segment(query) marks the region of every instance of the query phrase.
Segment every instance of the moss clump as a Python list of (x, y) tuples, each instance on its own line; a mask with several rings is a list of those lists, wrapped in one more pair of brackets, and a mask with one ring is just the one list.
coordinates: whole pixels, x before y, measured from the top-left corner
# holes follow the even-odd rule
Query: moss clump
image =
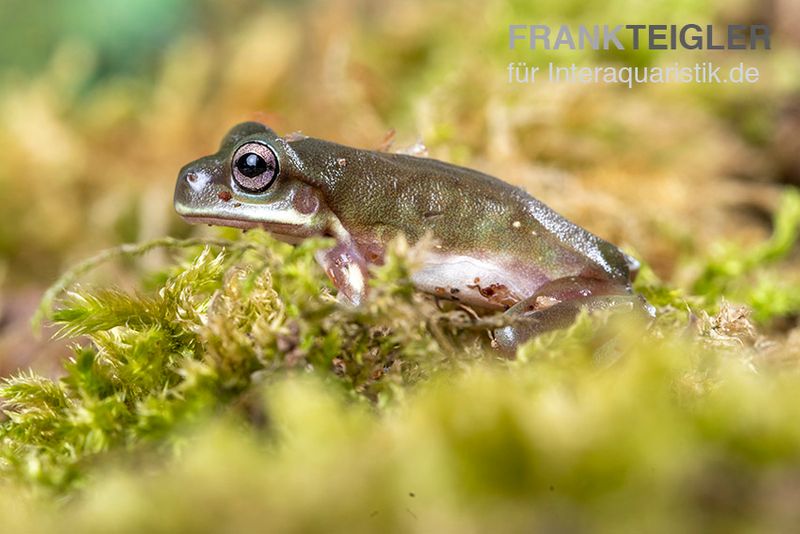
[(724, 296), (744, 302), (753, 307), (756, 321), (765, 322), (773, 318), (797, 313), (800, 309), (800, 280), (795, 273), (777, 273), (766, 268), (784, 260), (791, 255), (800, 235), (800, 190), (789, 188), (783, 192), (780, 205), (774, 218), (772, 236), (766, 241), (750, 249), (729, 243), (717, 246), (703, 267), (692, 287), (692, 292), (703, 297), (707, 303), (714, 303)]
[[(336, 304), (312, 255), (319, 241), (294, 248), (276, 242), (264, 235), (254, 235), (246, 243), (232, 244), (231, 252), (214, 252), (207, 245), (198, 256), (164, 274), (163, 286), (153, 293), (129, 293), (113, 288), (74, 288), (65, 292), (51, 318), (61, 326), (60, 335), (89, 341), (75, 346), (63, 378), (53, 381), (25, 373), (7, 380), (0, 391), (9, 419), (0, 429), (5, 446), (2, 455), (5, 471), (54, 489), (65, 490), (80, 480), (91, 458), (102, 452), (175, 438), (174, 431), (202, 416), (246, 401), (247, 393), (255, 385), (291, 371), (320, 373), (350, 392), (375, 402), (385, 402), (397, 387), (416, 382), (430, 364), (443, 364), (446, 356), (426, 330), (428, 309), (403, 279), (405, 264), (396, 251), (384, 267), (377, 271), (373, 299), (364, 310), (347, 310)], [(179, 242), (167, 242), (168, 246), (184, 246)]]

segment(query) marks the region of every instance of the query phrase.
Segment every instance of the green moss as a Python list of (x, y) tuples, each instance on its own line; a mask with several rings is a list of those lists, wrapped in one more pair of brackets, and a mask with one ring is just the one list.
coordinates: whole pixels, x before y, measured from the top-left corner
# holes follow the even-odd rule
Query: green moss
[[(126, 454), (91, 470), (97, 473), (82, 487), (81, 498), (54, 511), (38, 504), (20, 522), (27, 527), (128, 532), (190, 530), (208, 531), (264, 528), (293, 531), (458, 530), (468, 527), (477, 530), (575, 529), (592, 531), (698, 529), (793, 524), (793, 507), (780, 505), (793, 483), (800, 456), (800, 433), (792, 423), (798, 417), (797, 376), (762, 375), (749, 369), (740, 350), (704, 349), (690, 339), (662, 339), (613, 322), (590, 330), (585, 319), (568, 333), (551, 337), (513, 363), (488, 359), (461, 371), (438, 375), (379, 413), (318, 373), (290, 373), (253, 388), (247, 424), (236, 403), (228, 404), (228, 411), (185, 432), (173, 430), (174, 449), (141, 472), (143, 457)], [(597, 361), (592, 345), (614, 339), (617, 359)], [(579, 339), (566, 350), (555, 337)]]
[[(789, 193), (777, 218), (775, 236), (745, 257), (710, 260), (694, 286), (708, 291), (702, 298), (666, 285), (646, 265), (636, 286), (660, 309), (652, 323), (630, 314), (581, 315), (572, 327), (540, 336), (521, 348), (514, 360), (505, 359), (490, 348), (488, 331), (505, 320), (498, 316), (479, 317), (459, 308), (447, 309), (412, 289), (408, 276), (418, 252), (401, 241), (392, 246), (386, 264), (373, 272), (370, 300), (358, 310), (340, 307), (313, 256), (323, 240), (291, 248), (255, 231), (239, 242), (169, 239), (107, 251), (67, 272), (46, 296), (41, 314), (61, 326), (59, 335), (77, 339), (63, 377), (53, 381), (28, 372), (7, 379), (0, 390), (7, 420), (0, 424), (0, 468), (7, 495), (25, 491), (24, 506), (0, 517), (10, 528), (95, 531), (249, 530), (267, 524), (278, 530), (308, 531), (397, 529), (459, 531), (470, 525), (477, 530), (574, 529), (578, 530), (724, 528), (732, 525), (788, 525), (796, 519), (793, 510), (780, 504), (800, 465), (798, 374), (781, 370), (797, 364), (794, 342), (762, 344), (745, 308), (729, 305), (721, 296), (756, 275), (762, 283), (749, 294), (770, 295), (771, 271), (797, 240), (797, 195)], [(140, 254), (157, 247), (185, 250), (186, 260), (148, 278), (155, 287), (137, 292), (75, 285), (76, 280), (103, 261)], [(765, 299), (775, 314), (794, 310), (792, 302)], [(14, 500), (3, 496), (0, 509), (15, 508)], [(734, 260), (743, 267), (722, 269)]]
[[(72, 357), (65, 365), (66, 377), (53, 381), (25, 373), (7, 380), (0, 391), (9, 420), (0, 428), (5, 446), (2, 452), (5, 470), (18, 478), (62, 491), (81, 480), (94, 456), (118, 448), (135, 449), (143, 443), (174, 439), (174, 430), (245, 397), (255, 385), (289, 372), (316, 372), (353, 394), (375, 402), (391, 398), (396, 388), (413, 383), (426, 373), (426, 364), (441, 364), (446, 356), (427, 331), (427, 311), (432, 305), (411, 290), (400, 249), (376, 272), (373, 298), (365, 309), (349, 310), (338, 306), (312, 254), (321, 243), (312, 241), (295, 249), (262, 235), (252, 234), (248, 241), (231, 245), (231, 252), (213, 252), (207, 245), (200, 254), (167, 273), (163, 285), (154, 292), (129, 293), (113, 288), (66, 288), (67, 283), (94, 266), (123, 252), (105, 253), (78, 266), (64, 277), (46, 297), (42, 314), (61, 326), (59, 336), (89, 339), (74, 348)], [(197, 241), (180, 242), (165, 240), (158, 244), (177, 248), (197, 245)], [(126, 248), (127, 254), (139, 254), (153, 245)], [(48, 308), (56, 299), (58, 304), (52, 313)]]
[(763, 322), (781, 315), (800, 312), (800, 280), (795, 276), (778, 275), (768, 269), (787, 259), (797, 243), (800, 232), (800, 192), (793, 188), (786, 188), (783, 193), (780, 204), (774, 218), (772, 236), (757, 247), (746, 248), (732, 243), (721, 244), (705, 262), (701, 273), (693, 285), (692, 292), (703, 297), (707, 304), (716, 302), (724, 295), (752, 306), (758, 319)]

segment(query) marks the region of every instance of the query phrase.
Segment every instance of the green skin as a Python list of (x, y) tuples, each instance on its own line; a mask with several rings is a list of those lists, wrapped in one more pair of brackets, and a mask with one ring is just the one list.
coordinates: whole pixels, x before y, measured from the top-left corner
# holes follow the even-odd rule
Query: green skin
[[(570, 222), (522, 190), (483, 173), (431, 159), (358, 149), (314, 138), (281, 137), (261, 123), (249, 122), (237, 125), (226, 135), (218, 152), (189, 163), (179, 172), (174, 201), (177, 212), (190, 222), (265, 229), (284, 241), (296, 243), (310, 236), (330, 236), (336, 240), (335, 246), (316, 255), (338, 291), (341, 301), (358, 306), (367, 295), (368, 264), (381, 264), (386, 244), (401, 233), (413, 244), (428, 236), (432, 243), (412, 281), (420, 290), (482, 308), (501, 309), (526, 319), (495, 331), (495, 343), (503, 349), (512, 349), (535, 334), (569, 325), (581, 308), (596, 309), (637, 303), (630, 286), (639, 264), (613, 245)], [(254, 177), (243, 175), (239, 161), (255, 153), (274, 163)]]

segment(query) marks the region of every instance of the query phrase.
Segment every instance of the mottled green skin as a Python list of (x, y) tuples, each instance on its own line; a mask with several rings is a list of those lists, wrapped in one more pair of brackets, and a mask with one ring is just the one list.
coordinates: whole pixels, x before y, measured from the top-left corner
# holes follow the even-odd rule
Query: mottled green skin
[[(328, 204), (345, 226), (357, 239), (385, 241), (402, 231), (412, 243), (429, 232), (445, 252), (513, 259), (543, 271), (549, 279), (584, 273), (628, 283), (629, 270), (625, 255), (614, 246), (565, 219), (519, 188), (477, 171), (426, 158), (356, 149), (321, 140), (311, 138), (290, 143), (306, 166), (302, 175), (323, 192)], [(340, 158), (347, 162), (343, 169), (334, 163)]]

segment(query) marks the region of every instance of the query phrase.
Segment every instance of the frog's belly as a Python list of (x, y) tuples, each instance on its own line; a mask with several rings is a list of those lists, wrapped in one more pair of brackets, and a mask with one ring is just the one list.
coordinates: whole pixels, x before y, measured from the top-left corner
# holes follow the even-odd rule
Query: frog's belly
[(506, 309), (517, 302), (530, 296), (550, 279), (543, 271), (529, 266), (516, 266), (507, 261), (484, 259), (467, 256), (430, 255), (423, 263), (421, 268), (412, 273), (412, 282), (418, 289), (438, 296), (455, 300), (477, 307), (496, 309)]

